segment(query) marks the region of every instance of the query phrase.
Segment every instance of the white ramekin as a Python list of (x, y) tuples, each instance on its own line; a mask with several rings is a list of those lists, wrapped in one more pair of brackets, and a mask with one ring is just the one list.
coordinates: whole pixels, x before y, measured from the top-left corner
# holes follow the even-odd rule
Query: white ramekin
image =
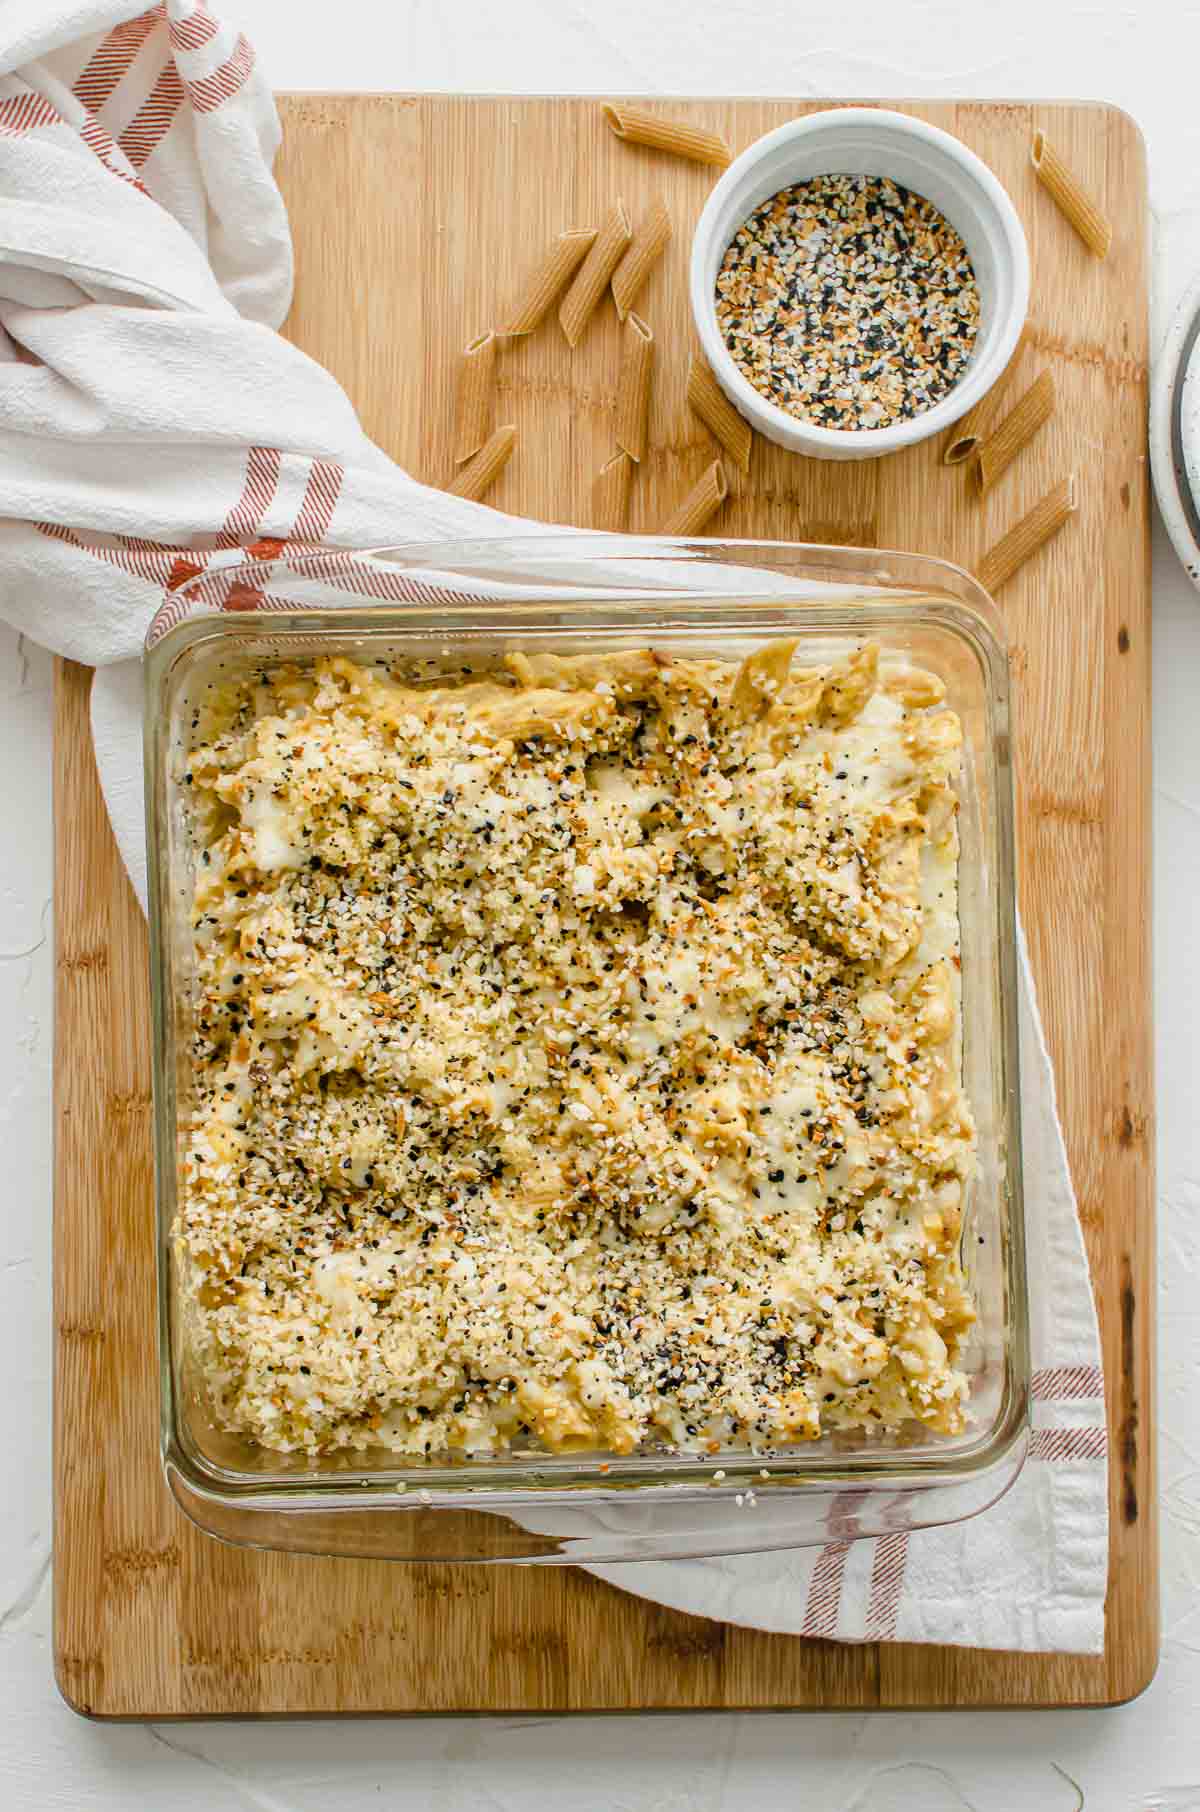
[[(901, 450), (942, 431), (974, 405), (1002, 373), (1017, 343), (1028, 309), (1030, 259), (1022, 226), (1008, 194), (985, 164), (952, 135), (910, 116), (865, 106), (823, 110), (792, 121), (757, 140), (730, 165), (713, 189), (694, 233), (690, 271), (691, 307), (704, 352), (723, 391), (752, 426), (769, 439), (795, 452), (830, 459), (870, 458)], [(724, 253), (745, 219), (766, 199), (791, 184), (828, 173), (887, 177), (931, 201), (962, 236), (974, 267), (981, 298), (981, 327), (967, 372), (945, 399), (920, 415), (885, 429), (835, 430), (802, 421), (761, 396), (740, 373), (725, 346), (716, 318), (715, 283)]]

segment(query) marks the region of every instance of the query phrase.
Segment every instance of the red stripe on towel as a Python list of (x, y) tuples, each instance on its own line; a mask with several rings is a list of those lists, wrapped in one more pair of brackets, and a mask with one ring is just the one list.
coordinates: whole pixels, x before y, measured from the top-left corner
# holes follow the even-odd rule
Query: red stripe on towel
[(1067, 1461), (1079, 1459), (1104, 1459), (1109, 1451), (1107, 1429), (1102, 1427), (1058, 1429), (1033, 1429), (1030, 1439), (1029, 1458), (1051, 1461)]
[(31, 91), (23, 94), (9, 97), (0, 102), (0, 136), (19, 136), (42, 127), (65, 123), (62, 116), (52, 104), (38, 93)]
[(337, 462), (326, 459), (315, 459), (312, 464), (300, 510), (295, 521), (293, 532), (295, 540), (319, 545), (327, 532), (339, 494), (344, 475), (344, 468)]
[(72, 92), (91, 112), (98, 112), (112, 96), (142, 45), (162, 18), (166, 7), (161, 3), (114, 28), (101, 43), (75, 82)]
[(118, 142), (134, 169), (139, 169), (147, 162), (170, 128), (184, 100), (184, 85), (174, 61), (170, 61), (162, 68), (150, 94), (126, 129), (121, 134)]
[(1031, 1383), (1032, 1398), (1041, 1401), (1063, 1401), (1103, 1399), (1104, 1393), (1103, 1373), (1097, 1366), (1043, 1368), (1034, 1372)]
[(187, 83), (188, 98), (195, 112), (201, 114), (213, 111), (241, 90), (254, 67), (255, 55), (253, 48), (243, 35), (239, 35), (232, 53), (228, 60), (212, 74)]
[(829, 1638), (837, 1634), (845, 1567), (851, 1541), (860, 1533), (858, 1511), (868, 1495), (863, 1489), (838, 1493), (831, 1506), (828, 1521), (829, 1533), (837, 1538), (821, 1550), (812, 1572), (802, 1631), (805, 1635)]
[(846, 1558), (849, 1552), (849, 1543), (843, 1541), (825, 1545), (818, 1556), (812, 1571), (801, 1634), (808, 1636), (829, 1638), (836, 1634)]
[(280, 450), (272, 448), (250, 447), (247, 459), (247, 474), (242, 493), (216, 538), (217, 548), (229, 548), (247, 544), (256, 538), (263, 518), (273, 499), (278, 481), (281, 459)]
[(49, 538), (56, 539), (130, 574), (164, 587), (168, 584), (175, 555), (172, 551), (153, 552), (122, 546), (114, 546), (88, 539), (70, 528), (59, 524), (39, 523), (35, 526)]
[(865, 1632), (868, 1640), (883, 1641), (894, 1639), (906, 1570), (908, 1535), (906, 1531), (883, 1535), (877, 1539), (871, 1579)]
[(79, 130), (81, 139), (110, 172), (145, 194), (146, 190), (130, 170), (122, 167), (119, 149), (106, 128), (94, 116), (89, 116)]
[(205, 9), (203, 0), (199, 0), (195, 10), (186, 17), (169, 19), (169, 31), (172, 45), (180, 50), (193, 51), (201, 48), (217, 34), (219, 28), (216, 22)]

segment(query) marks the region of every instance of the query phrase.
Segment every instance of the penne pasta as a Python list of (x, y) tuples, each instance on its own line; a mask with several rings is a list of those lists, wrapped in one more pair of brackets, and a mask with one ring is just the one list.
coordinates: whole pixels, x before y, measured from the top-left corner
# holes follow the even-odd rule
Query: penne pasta
[(671, 220), (661, 199), (656, 199), (638, 225), (628, 247), (612, 275), (611, 287), (619, 318), (624, 321), (654, 266), (661, 256), (671, 236)]
[(1055, 405), (1055, 385), (1052, 372), (1045, 370), (980, 445), (975, 457), (976, 486), (981, 494), (989, 491), (1012, 462), (1053, 414)]
[(560, 305), (559, 320), (569, 344), (573, 347), (577, 345), (632, 237), (627, 211), (621, 199), (612, 208)]
[(1019, 368), (1029, 339), (1029, 327), (1027, 323), (1006, 366), (989, 391), (957, 422), (946, 431), (942, 455), (944, 465), (963, 464), (976, 453), (987, 431), (989, 423), (997, 419), (999, 406)]
[(1031, 160), (1038, 179), (1082, 241), (1097, 258), (1104, 259), (1110, 250), (1113, 233), (1112, 225), (1083, 189), (1041, 130), (1035, 132), (1031, 145)]
[(662, 526), (659, 532), (664, 535), (687, 536), (699, 534), (708, 521), (724, 502), (728, 494), (728, 486), (722, 463), (718, 460), (712, 463), (677, 508)]
[(450, 494), (479, 502), (484, 497), (508, 462), (514, 447), (516, 436), (516, 426), (509, 424), (497, 429), (469, 463), (462, 467), (454, 480), (447, 488)]
[(530, 333), (540, 324), (589, 252), (597, 236), (597, 229), (567, 230), (559, 234), (542, 262), (530, 277), (506, 324), (499, 331), (504, 337), (515, 337)]
[(635, 463), (626, 452), (620, 451), (602, 467), (593, 484), (592, 501), (593, 524), (596, 528), (617, 531), (627, 528), (631, 483)]
[(993, 593), (1005, 584), (1035, 552), (1063, 527), (1076, 508), (1076, 482), (1073, 474), (1060, 482), (1023, 518), (985, 554), (978, 568), (977, 576), (984, 588)]
[(741, 471), (748, 472), (751, 446), (751, 428), (726, 397), (706, 361), (698, 353), (692, 359), (687, 382), (687, 400), (690, 407), (715, 437)]
[(624, 142), (636, 144), (694, 161), (723, 168), (732, 161), (732, 150), (720, 135), (664, 118), (647, 110), (615, 104), (605, 104), (602, 109), (605, 119), (616, 136)]
[(457, 384), (455, 426), (455, 460), (459, 465), (471, 458), (486, 442), (490, 429), (493, 399), (492, 394), (496, 346), (496, 336), (491, 330), (470, 342), (460, 356)]
[(621, 362), (617, 393), (615, 435), (618, 447), (632, 459), (640, 462), (646, 451), (649, 409), (655, 352), (654, 333), (637, 313), (630, 313), (624, 329)]

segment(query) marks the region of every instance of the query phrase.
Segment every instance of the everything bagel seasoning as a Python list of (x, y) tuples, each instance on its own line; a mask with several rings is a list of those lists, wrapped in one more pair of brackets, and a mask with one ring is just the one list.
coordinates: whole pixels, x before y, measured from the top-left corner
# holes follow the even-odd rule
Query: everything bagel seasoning
[(962, 238), (931, 202), (885, 178), (834, 174), (816, 177), (780, 190), (749, 216), (726, 251), (716, 282), (716, 318), (727, 348), (744, 377), (759, 393), (789, 414), (823, 427), (844, 430), (882, 429), (915, 417), (941, 401), (965, 373), (978, 333), (980, 305), (975, 273)]

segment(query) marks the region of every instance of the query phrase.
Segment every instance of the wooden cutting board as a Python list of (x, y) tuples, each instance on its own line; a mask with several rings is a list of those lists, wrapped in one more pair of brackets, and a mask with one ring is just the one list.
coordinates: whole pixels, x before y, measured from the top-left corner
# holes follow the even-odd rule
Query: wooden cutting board
[[(917, 549), (973, 565), (986, 545), (1062, 473), (1079, 472), (1079, 517), (1002, 595), (1017, 680), (1022, 898), (1103, 1324), (1111, 1441), (1111, 1562), (1106, 1651), (1102, 1658), (1035, 1657), (900, 1645), (848, 1647), (744, 1631), (654, 1607), (576, 1572), (330, 1561), (233, 1551), (196, 1532), (172, 1505), (158, 1468), (146, 934), (108, 829), (89, 748), (86, 670), (60, 668), (56, 718), (55, 1652), (59, 1685), (78, 1710), (109, 1717), (285, 1713), (1092, 1704), (1124, 1700), (1144, 1687), (1156, 1663), (1158, 1605), (1153, 1411), (1154, 1221), (1149, 939), (1150, 614), (1146, 448), (1147, 218), (1143, 143), (1123, 113), (1097, 106), (958, 103), (909, 109), (961, 136), (993, 166), (1018, 204), (1032, 248), (1034, 363), (1054, 368), (1061, 402), (1055, 419), (981, 507), (930, 446), (884, 461), (841, 466), (801, 460), (760, 442), (714, 531)], [(655, 527), (714, 452), (682, 401), (690, 343), (684, 252), (712, 173), (619, 145), (591, 100), (288, 96), (280, 173), (296, 240), (298, 282), (287, 333), (342, 380), (373, 438), (425, 481), (447, 481), (454, 351), (492, 322), (555, 231), (595, 221), (618, 193), (637, 211), (657, 192), (669, 203), (677, 239), (639, 304), (661, 344), (649, 460), (634, 489), (632, 527)], [(499, 419), (518, 423), (520, 446), (492, 499), (502, 509), (586, 524), (591, 478), (612, 450), (617, 324), (610, 304), (574, 354), (552, 323), (501, 358)], [(1117, 224), (1112, 255), (1100, 266), (1083, 251), (1033, 181), (1027, 150), (1034, 123), (1044, 127)], [(710, 100), (670, 104), (740, 146), (806, 108), (803, 103)]]

